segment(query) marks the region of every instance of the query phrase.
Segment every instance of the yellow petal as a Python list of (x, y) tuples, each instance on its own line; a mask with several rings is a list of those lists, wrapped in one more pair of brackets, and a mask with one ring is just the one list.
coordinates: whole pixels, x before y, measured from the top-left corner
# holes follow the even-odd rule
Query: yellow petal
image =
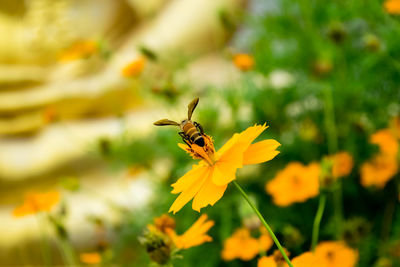
[(225, 185), (220, 186), (216, 185), (212, 182), (212, 176), (213, 172), (210, 172), (209, 176), (201, 189), (196, 195), (194, 198), (192, 205), (193, 210), (200, 212), (200, 209), (209, 205), (213, 206), (223, 195), (227, 187), (227, 184)]
[(193, 165), (191, 170), (186, 173), (185, 175), (178, 179), (176, 183), (172, 184), (173, 189), (172, 192), (174, 194), (180, 193), (190, 187), (193, 183), (206, 174), (208, 167), (200, 165)]
[[(178, 211), (196, 195), (199, 191), (203, 185), (206, 180), (208, 175), (207, 172), (210, 171), (210, 168), (206, 168), (204, 167), (189, 176), (183, 177), (180, 179), (185, 178), (185, 183), (184, 181), (181, 185), (183, 189), (184, 188), (182, 192), (174, 202), (171, 207), (170, 206), (169, 212), (173, 212), (174, 214)], [(191, 181), (190, 178), (195, 178)], [(180, 181), (178, 180), (177, 184)]]
[(217, 162), (214, 166), (214, 170), (212, 176), (212, 182), (217, 185), (220, 186), (226, 185), (230, 182), (236, 179), (236, 173), (237, 167), (229, 163), (219, 162)]
[(265, 162), (272, 159), (278, 154), (281, 152), (275, 150), (279, 147), (280, 143), (273, 139), (267, 139), (269, 140), (264, 140), (251, 145), (248, 147), (244, 154), (243, 164), (245, 165), (252, 164), (256, 164), (260, 163)]

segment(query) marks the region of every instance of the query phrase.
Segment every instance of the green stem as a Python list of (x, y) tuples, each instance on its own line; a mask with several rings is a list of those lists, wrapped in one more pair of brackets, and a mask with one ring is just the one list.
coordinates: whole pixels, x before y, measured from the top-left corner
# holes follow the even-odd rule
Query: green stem
[(42, 222), (40, 214), (38, 214), (36, 215), (38, 226), (40, 231), (41, 237), (41, 250), (45, 266), (51, 266), (51, 256), (50, 245), (49, 245), (47, 236), (46, 232), (41, 223)]
[(326, 202), (326, 197), (325, 193), (321, 193), (320, 197), (319, 198), (319, 203), (316, 215), (314, 219), (313, 229), (312, 234), (312, 239), (311, 250), (314, 251), (316, 246), (318, 242), (318, 240), (320, 224), (324, 211)]
[[(336, 128), (335, 121), (335, 117), (333, 100), (332, 89), (328, 86), (324, 91), (324, 96), (325, 112), (324, 116), (325, 126), (327, 134), (328, 144), (328, 150), (330, 155), (335, 154), (338, 150), (338, 141)], [(336, 237), (339, 238), (342, 230), (343, 213), (342, 192), (342, 183), (339, 178), (336, 183), (336, 187), (333, 192), (334, 212), (334, 216), (336, 228)]]
[(74, 251), (71, 245), (68, 240), (69, 239), (63, 238), (61, 238), (60, 241), (63, 257), (65, 261), (65, 263), (69, 266), (79, 266), (77, 262), (76, 256)]
[(236, 181), (233, 181), (233, 183), (239, 191), (243, 197), (254, 211), (261, 221), (269, 233), (285, 260), (290, 267), (294, 267), (293, 266), (291, 262), (285, 252), (279, 241), (270, 227), (267, 223), (264, 218), (249, 198), (248, 196)]

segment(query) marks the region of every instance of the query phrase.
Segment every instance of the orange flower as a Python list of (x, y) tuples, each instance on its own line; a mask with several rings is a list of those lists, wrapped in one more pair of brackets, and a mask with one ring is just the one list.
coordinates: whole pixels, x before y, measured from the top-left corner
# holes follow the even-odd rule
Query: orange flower
[(353, 167), (353, 159), (351, 155), (349, 153), (345, 152), (339, 152), (331, 157), (333, 162), (332, 170), (332, 174), (334, 178), (337, 178), (349, 175)]
[(398, 167), (397, 161), (395, 157), (379, 154), (370, 161), (362, 164), (361, 169), (361, 183), (364, 187), (373, 186), (380, 188), (383, 188), (390, 179), (397, 173)]
[(186, 249), (203, 244), (203, 243), (212, 241), (212, 237), (206, 234), (209, 229), (214, 225), (214, 221), (211, 220), (207, 221), (208, 217), (206, 214), (203, 214), (185, 233), (181, 235), (177, 235), (172, 228), (165, 228), (166, 233), (171, 239), (177, 248), (182, 249)]
[(325, 241), (318, 244), (315, 250), (315, 255), (319, 258), (325, 261), (327, 267), (338, 267), (336, 266), (345, 267), (354, 267), (358, 260), (358, 252), (348, 247), (341, 241)]
[(251, 55), (247, 54), (235, 54), (233, 58), (233, 62), (237, 68), (238, 68), (243, 71), (247, 71), (253, 68), (254, 64), (254, 59)]
[(306, 252), (292, 259), (292, 262), (293, 266), (298, 267), (328, 267), (328, 266), (325, 259), (321, 257), (319, 257), (315, 254), (311, 252)]
[(303, 202), (310, 198), (317, 196), (319, 193), (319, 180), (320, 166), (316, 163), (312, 163), (306, 166), (298, 162), (291, 162), (271, 180), (266, 185), (266, 191), (272, 195), (274, 204), (281, 206), (287, 206), (296, 202)]
[(391, 14), (400, 14), (400, 1), (398, 0), (388, 0), (384, 2), (384, 7), (387, 12)]
[(90, 252), (92, 253), (82, 253), (80, 254), (80, 258), (81, 262), (88, 264), (97, 264), (101, 262), (101, 255), (99, 253), (95, 252)]
[(122, 76), (127, 77), (135, 77), (140, 75), (144, 68), (146, 62), (146, 58), (142, 56), (140, 56), (127, 65), (122, 69)]
[(79, 59), (86, 58), (94, 54), (98, 51), (98, 43), (93, 41), (87, 40), (85, 41), (80, 41), (75, 43), (67, 49), (60, 54), (59, 59), (61, 61), (70, 61)]
[(278, 267), (277, 263), (275, 261), (273, 256), (262, 256), (258, 261), (257, 267)]
[(21, 217), (26, 215), (35, 214), (39, 212), (46, 211), (50, 211), (53, 206), (59, 202), (60, 196), (59, 191), (49, 191), (44, 193), (30, 193), (26, 194), (24, 202), (21, 206), (16, 207), (13, 212), (13, 215), (17, 217)]
[(390, 156), (397, 156), (399, 145), (398, 141), (397, 141), (396, 137), (390, 129), (382, 129), (373, 134), (370, 138), (370, 142), (379, 146), (380, 152), (381, 153)]
[(250, 127), (239, 134), (234, 134), (232, 138), (226, 142), (222, 148), (215, 152), (212, 140), (209, 136), (204, 135), (205, 143), (204, 148), (192, 143), (191, 147), (181, 144), (178, 145), (190, 154), (196, 159), (201, 159), (198, 165), (193, 165), (192, 169), (172, 185), (173, 189), (172, 194), (180, 194), (171, 207), (169, 211), (175, 213), (193, 198), (192, 208), (197, 211), (208, 205), (214, 205), (223, 195), (227, 187), (228, 183), (236, 179), (236, 170), (244, 165), (261, 163), (272, 159), (280, 152), (275, 149), (280, 145), (276, 140), (270, 139), (251, 144), (267, 127), (265, 124)]

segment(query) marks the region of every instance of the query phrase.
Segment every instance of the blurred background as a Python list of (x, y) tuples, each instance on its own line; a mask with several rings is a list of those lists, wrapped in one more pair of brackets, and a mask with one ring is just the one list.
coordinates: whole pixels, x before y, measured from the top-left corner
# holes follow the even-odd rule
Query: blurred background
[[(152, 122), (164, 118), (180, 121), (186, 117), (188, 103), (197, 96), (200, 100), (193, 117), (215, 141), (217, 149), (234, 134), (256, 123), (270, 125), (261, 138), (272, 138), (281, 143), (280, 153), (272, 162), (240, 169), (238, 180), (254, 200), (293, 257), (309, 249), (313, 222), (318, 203), (318, 197), (284, 207), (274, 204), (264, 185), (289, 163), (295, 161), (305, 164), (322, 161), (324, 157), (344, 150), (351, 155), (355, 166), (340, 184), (343, 206), (343, 227), (337, 233), (333, 217), (334, 197), (328, 195), (325, 213), (321, 223), (320, 240), (342, 240), (359, 253), (358, 266), (400, 266), (400, 228), (398, 156), (399, 134), (389, 146), (396, 150), (393, 165), (375, 164), (373, 179), (385, 182), (363, 182), (362, 165), (374, 158), (383, 142), (371, 142), (370, 136), (382, 129), (400, 130), (400, 98), (400, 26), (400, 3), (388, 4), (382, 1), (234, 0), (14, 0), (0, 0), (0, 145), (0, 266), (45, 266), (40, 247), (44, 238), (49, 246), (51, 265), (66, 265), (64, 251), (77, 255), (88, 252), (98, 253), (104, 266), (148, 266), (150, 259), (138, 238), (154, 218), (166, 213), (177, 195), (171, 195), (171, 184), (189, 170), (194, 161), (176, 145), (181, 139), (175, 127), (156, 128)], [(223, 243), (239, 226), (245, 226), (251, 216), (237, 193), (230, 186), (224, 196), (215, 206), (203, 209), (216, 224), (209, 232), (214, 241), (183, 252), (183, 258), (173, 260), (175, 266), (203, 266), (257, 266), (257, 259), (227, 261), (221, 258)], [(50, 213), (16, 217), (14, 210), (23, 203), (27, 192), (59, 191), (60, 199)], [(188, 228), (199, 216), (189, 204), (174, 216), (180, 233)]]

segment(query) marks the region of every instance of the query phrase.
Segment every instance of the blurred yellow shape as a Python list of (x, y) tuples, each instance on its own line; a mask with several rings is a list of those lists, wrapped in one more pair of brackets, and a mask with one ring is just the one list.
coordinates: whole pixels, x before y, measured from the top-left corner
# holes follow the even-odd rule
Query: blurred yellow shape
[(20, 217), (44, 211), (50, 211), (54, 205), (58, 204), (60, 197), (59, 191), (49, 191), (44, 193), (38, 193), (34, 192), (26, 194), (24, 202), (21, 206), (16, 207), (13, 212), (13, 216)]
[(374, 186), (378, 188), (383, 188), (390, 179), (397, 173), (398, 167), (395, 157), (388, 156), (383, 154), (379, 154), (369, 161), (362, 164), (361, 169), (361, 184), (365, 187)]
[(389, 156), (396, 156), (398, 152), (399, 145), (398, 141), (396, 137), (391, 130), (392, 129), (382, 129), (373, 134), (370, 138), (370, 142), (379, 146), (380, 152)]
[(233, 56), (233, 62), (236, 67), (243, 71), (247, 71), (252, 69), (254, 65), (254, 59), (252, 55), (246, 54), (240, 53), (242, 54), (237, 54)]
[(146, 59), (145, 57), (140, 56), (140, 57), (134, 60), (123, 68), (122, 71), (122, 76), (127, 77), (135, 77), (140, 75), (145, 67)]
[(270, 181), (266, 185), (266, 190), (273, 198), (274, 203), (279, 206), (287, 206), (297, 202), (303, 202), (310, 198), (317, 196), (319, 193), (319, 183), (320, 165), (317, 163), (312, 163), (306, 166), (298, 162), (291, 162)]
[(171, 228), (167, 228), (166, 231), (169, 236), (172, 240), (176, 247), (180, 249), (188, 249), (188, 248), (200, 245), (206, 242), (211, 242), (213, 238), (206, 234), (209, 229), (214, 225), (214, 221), (210, 220), (207, 221), (208, 217), (206, 214), (203, 214), (185, 233), (181, 235), (177, 235)]
[(343, 177), (349, 175), (352, 169), (354, 164), (352, 156), (347, 152), (342, 151), (332, 156), (331, 155), (332, 162), (333, 160), (332, 173), (333, 177), (336, 178)]
[(80, 258), (81, 262), (88, 264), (97, 264), (101, 262), (101, 255), (99, 253), (95, 252), (90, 252), (92, 253), (82, 253), (80, 254)]
[(86, 58), (98, 52), (98, 43), (94, 41), (89, 40), (85, 40), (83, 41), (79, 41), (73, 44), (68, 48), (61, 53), (59, 57), (60, 62), (61, 61), (70, 61), (79, 59)]
[(358, 252), (355, 250), (349, 247), (342, 241), (325, 241), (318, 244), (315, 250), (315, 255), (319, 258), (324, 260), (326, 264), (326, 267), (338, 267), (336, 266), (345, 267), (351, 267), (355, 266), (358, 260)]
[(222, 260), (229, 261), (237, 258), (246, 261), (253, 259), (258, 253), (267, 251), (272, 245), (272, 240), (268, 234), (265, 231), (261, 230), (262, 234), (258, 239), (251, 236), (249, 229), (245, 228), (238, 228), (233, 234), (233, 235), (224, 241), (223, 251), (221, 252)]
[(311, 252), (306, 252), (292, 259), (292, 262), (294, 266), (299, 267), (328, 267), (328, 266), (325, 259)]
[(389, 0), (384, 2), (384, 7), (387, 12), (391, 14), (400, 14), (400, 0)]

